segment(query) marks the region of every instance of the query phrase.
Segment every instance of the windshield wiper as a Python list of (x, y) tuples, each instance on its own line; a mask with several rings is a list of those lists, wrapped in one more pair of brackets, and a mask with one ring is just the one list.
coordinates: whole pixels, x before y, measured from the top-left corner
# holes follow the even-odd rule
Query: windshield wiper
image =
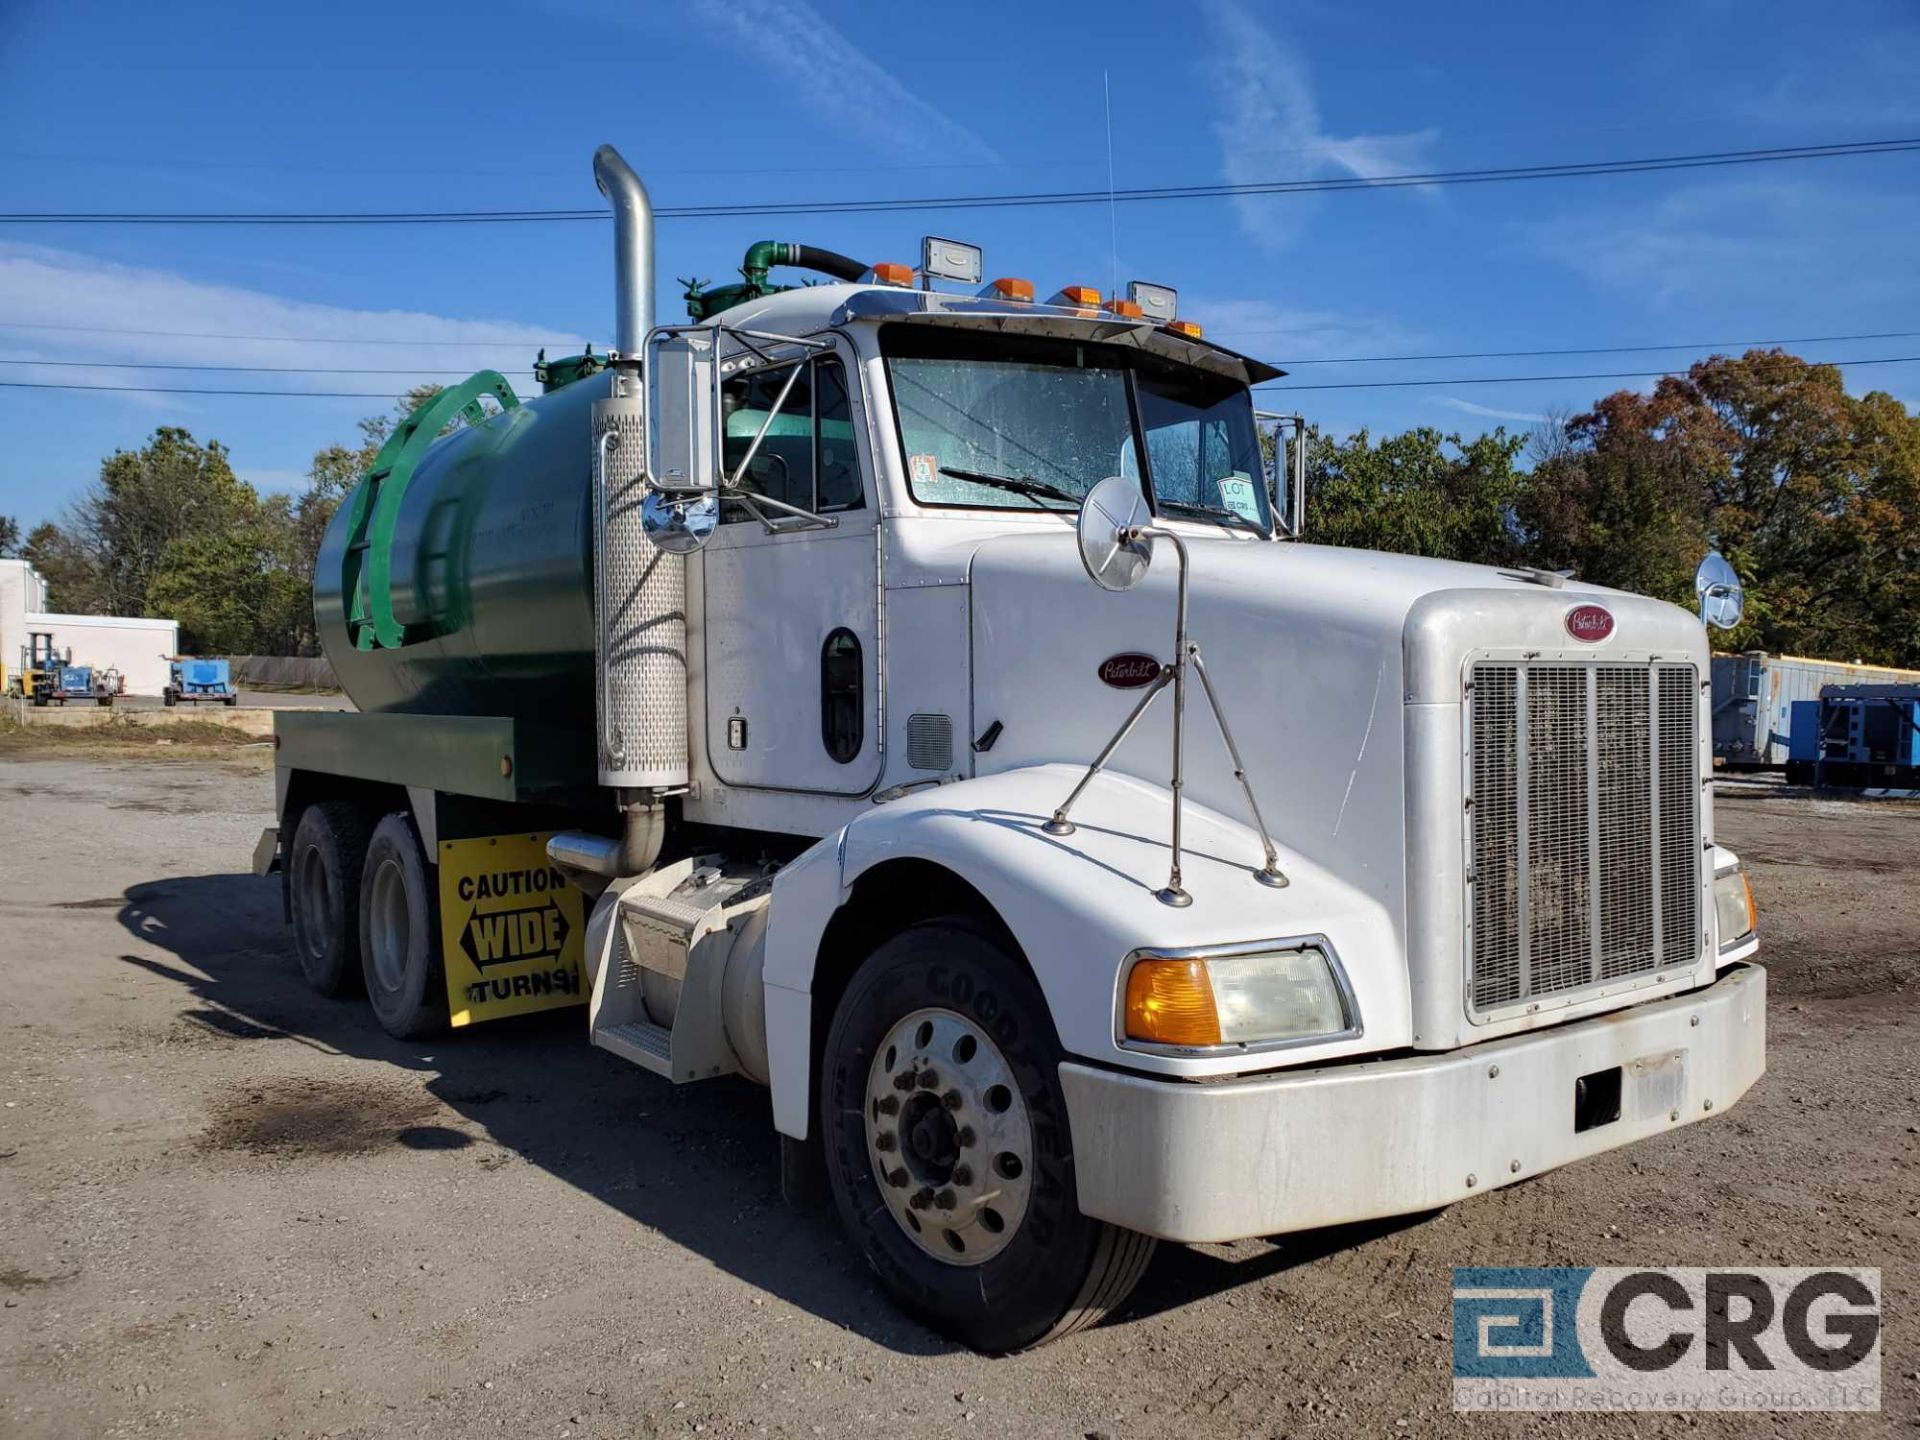
[(1055, 499), (1077, 507), (1081, 499), (1058, 487), (1030, 477), (1012, 477), (965, 469), (941, 466), (940, 473), (1005, 491), (1035, 498)]
[(1249, 530), (1264, 537), (1269, 532), (1256, 522), (1235, 511), (1187, 502), (1159, 499), (1159, 509), (1216, 520), (1224, 524)]

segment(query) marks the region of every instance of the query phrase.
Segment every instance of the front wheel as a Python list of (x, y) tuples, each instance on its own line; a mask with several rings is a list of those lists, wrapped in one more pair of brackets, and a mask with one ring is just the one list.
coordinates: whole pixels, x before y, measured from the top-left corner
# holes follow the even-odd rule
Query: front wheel
[(961, 917), (919, 924), (882, 944), (854, 976), (835, 1014), (826, 1045), (820, 1089), (820, 1116), (828, 1174), (842, 1220), (895, 1300), (930, 1325), (980, 1351), (1007, 1352), (1042, 1344), (1095, 1322), (1126, 1298), (1144, 1271), (1156, 1244), (1152, 1238), (1085, 1217), (1077, 1208), (1072, 1140), (1057, 1071), (1063, 1054), (1038, 985), (1001, 944)]

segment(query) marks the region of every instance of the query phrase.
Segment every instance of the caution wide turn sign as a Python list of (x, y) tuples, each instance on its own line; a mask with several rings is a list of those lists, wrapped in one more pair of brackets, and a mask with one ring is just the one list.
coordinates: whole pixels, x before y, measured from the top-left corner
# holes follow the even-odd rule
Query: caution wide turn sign
[(582, 962), (585, 930), (584, 897), (546, 858), (547, 834), (515, 834), (440, 842), (439, 856), (442, 945), (451, 1025), (462, 1026), (500, 1017), (583, 1003)]

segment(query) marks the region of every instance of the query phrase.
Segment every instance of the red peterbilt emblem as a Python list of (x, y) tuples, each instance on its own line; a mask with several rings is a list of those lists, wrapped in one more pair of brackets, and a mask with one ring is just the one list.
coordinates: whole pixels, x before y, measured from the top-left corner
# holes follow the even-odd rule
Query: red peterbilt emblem
[(1614, 618), (1609, 611), (1599, 605), (1588, 604), (1578, 606), (1569, 611), (1565, 618), (1565, 628), (1572, 637), (1579, 641), (1591, 643), (1606, 639), (1614, 630)]
[(1140, 688), (1152, 683), (1161, 673), (1162, 663), (1153, 656), (1140, 653), (1123, 653), (1109, 657), (1099, 665), (1097, 673), (1100, 680), (1110, 687), (1124, 689)]

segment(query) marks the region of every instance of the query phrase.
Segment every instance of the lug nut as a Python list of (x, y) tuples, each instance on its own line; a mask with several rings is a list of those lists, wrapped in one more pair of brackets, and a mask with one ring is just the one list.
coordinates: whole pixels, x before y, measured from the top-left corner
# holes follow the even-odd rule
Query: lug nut
[(916, 1080), (913, 1072), (902, 1072), (894, 1077), (893, 1083), (896, 1090), (904, 1092), (913, 1090), (916, 1086)]
[(942, 1211), (952, 1211), (957, 1204), (955, 1192), (951, 1189), (946, 1189), (939, 1193), (934, 1202), (935, 1206)]
[(936, 1089), (940, 1083), (937, 1072), (930, 1068), (919, 1073), (917, 1085), (922, 1089), (929, 1090)]
[(909, 1176), (906, 1168), (895, 1168), (886, 1177), (890, 1185), (896, 1188), (902, 1188), (907, 1184)]
[(900, 1102), (897, 1096), (888, 1095), (880, 1098), (877, 1102), (876, 1108), (881, 1115), (890, 1116), (897, 1114), (900, 1108)]
[(891, 1132), (883, 1132), (875, 1137), (875, 1149), (884, 1152), (890, 1152), (896, 1149), (897, 1143), (896, 1136)]
[(957, 1140), (959, 1145), (963, 1148), (971, 1147), (975, 1142), (975, 1133), (971, 1126), (963, 1126), (958, 1129)]
[(942, 1102), (948, 1110), (957, 1111), (963, 1106), (963, 1097), (957, 1089), (949, 1089), (942, 1097)]
[(955, 1167), (951, 1176), (952, 1183), (959, 1186), (966, 1186), (972, 1183), (973, 1175), (969, 1166), (962, 1164)]
[(923, 1188), (908, 1199), (910, 1207), (917, 1210), (927, 1209), (933, 1202), (933, 1192), (927, 1188)]

